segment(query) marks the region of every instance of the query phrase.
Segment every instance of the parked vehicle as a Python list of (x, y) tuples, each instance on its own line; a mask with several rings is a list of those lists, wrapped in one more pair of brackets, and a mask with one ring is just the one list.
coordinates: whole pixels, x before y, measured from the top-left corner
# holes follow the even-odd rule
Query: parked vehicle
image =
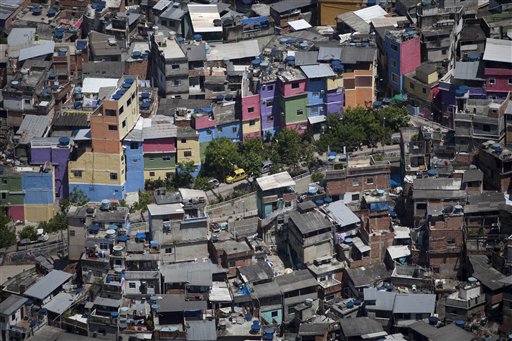
[(260, 170), (260, 173), (263, 174), (270, 172), (270, 169), (273, 163), (269, 160), (267, 160), (262, 163), (262, 166)]
[(234, 183), (245, 179), (249, 176), (248, 175), (243, 168), (239, 168), (235, 170), (233, 175), (228, 176), (226, 179), (226, 183), (229, 184)]
[(215, 188), (219, 187), (220, 183), (220, 181), (218, 179), (214, 178), (210, 178), (208, 181), (209, 185), (210, 183), (212, 187)]
[(31, 240), (27, 238), (22, 239), (17, 243), (21, 246), (24, 245), (28, 245), (43, 242), (47, 242), (49, 239), (49, 235), (43, 230), (45, 229), (37, 229), (37, 237), (35, 240)]

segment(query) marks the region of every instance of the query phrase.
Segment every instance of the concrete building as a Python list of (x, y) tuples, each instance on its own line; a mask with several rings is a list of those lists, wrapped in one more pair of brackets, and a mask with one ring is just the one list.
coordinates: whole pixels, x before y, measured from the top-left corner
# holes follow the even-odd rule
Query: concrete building
[(482, 293), (480, 285), (476, 279), (470, 277), (467, 283), (460, 284), (457, 291), (453, 293), (446, 298), (445, 307), (446, 318), (451, 321), (460, 320), (468, 321), (479, 320), (485, 313), (485, 297)]
[(283, 321), (287, 322), (293, 320), (295, 313), (294, 306), (304, 303), (306, 299), (310, 299), (314, 300), (318, 298), (317, 288), (318, 284), (317, 280), (314, 278), (308, 270), (299, 270), (291, 273), (279, 276), (275, 278), (275, 281), (278, 285), (281, 291), (283, 298)]
[(484, 175), (484, 190), (495, 190), (507, 193), (511, 190), (512, 166), (512, 155), (510, 150), (502, 145), (490, 141), (481, 145), (478, 151), (478, 164)]
[(295, 187), (295, 182), (287, 172), (283, 172), (262, 177), (256, 179), (257, 183), (257, 198), (258, 216), (262, 219), (270, 217), (275, 217), (284, 211), (293, 209), (297, 196), (294, 189)]

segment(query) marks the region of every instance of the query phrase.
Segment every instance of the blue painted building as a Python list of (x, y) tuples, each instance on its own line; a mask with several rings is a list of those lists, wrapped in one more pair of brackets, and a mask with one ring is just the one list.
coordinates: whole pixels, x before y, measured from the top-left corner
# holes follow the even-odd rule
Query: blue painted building
[(22, 189), (24, 193), (24, 205), (53, 205), (55, 200), (54, 179), (54, 175), (52, 169), (47, 171), (35, 172), (25, 172), (21, 173), (22, 177)]
[(318, 64), (314, 65), (308, 65), (300, 66), (307, 78), (306, 91), (307, 89), (308, 102), (307, 106), (308, 110), (308, 117), (322, 116), (326, 116), (327, 90), (327, 79), (336, 77), (336, 74), (328, 64)]
[(277, 81), (273, 80), (265, 83), (261, 83), (259, 91), (260, 95), (260, 105), (261, 127), (262, 139), (272, 138), (279, 130), (280, 124), (280, 106), (278, 100), (278, 96), (276, 96), (277, 86), (276, 82)]
[(90, 201), (95, 202), (100, 202), (106, 198), (114, 200), (123, 200), (126, 193), (125, 185), (117, 185), (101, 184), (97, 183), (93, 184), (75, 183), (69, 183), (69, 192), (72, 193), (74, 189), (80, 190), (88, 197)]
[(143, 146), (142, 142), (132, 138), (130, 133), (123, 142), (123, 146), (126, 162), (126, 192), (137, 192), (144, 189), (144, 169)]

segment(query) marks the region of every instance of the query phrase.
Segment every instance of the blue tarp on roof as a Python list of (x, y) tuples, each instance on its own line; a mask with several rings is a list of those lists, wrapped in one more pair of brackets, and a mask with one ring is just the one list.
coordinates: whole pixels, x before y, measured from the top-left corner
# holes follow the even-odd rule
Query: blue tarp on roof
[(393, 179), (391, 179), (390, 182), (391, 187), (397, 187), (401, 186), (400, 182), (397, 181)]
[(242, 25), (247, 25), (261, 23), (259, 24), (263, 23), (268, 22), (268, 18), (266, 17), (255, 17), (257, 18), (253, 18), (243, 19), (242, 21)]
[(376, 212), (384, 211), (389, 209), (389, 205), (388, 202), (377, 202), (375, 203), (370, 203), (370, 211), (378, 211)]

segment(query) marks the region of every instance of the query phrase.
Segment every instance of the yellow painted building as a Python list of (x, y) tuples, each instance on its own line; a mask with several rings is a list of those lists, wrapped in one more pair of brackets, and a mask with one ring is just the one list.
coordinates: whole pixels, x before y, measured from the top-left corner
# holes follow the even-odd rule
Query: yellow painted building
[(163, 169), (154, 169), (144, 170), (144, 179), (146, 180), (150, 180), (165, 179), (171, 174), (175, 172), (175, 168), (171, 169), (167, 168)]
[[(255, 136), (261, 136), (261, 123), (260, 119), (256, 119), (254, 120), (244, 121), (242, 125), (242, 131), (245, 138), (246, 135)], [(250, 124), (253, 123), (252, 125)]]
[(125, 159), (123, 154), (100, 153), (92, 152), (85, 152), (75, 161), (69, 161), (68, 166), (69, 183), (94, 184), (103, 184), (116, 186), (120, 186), (124, 184), (126, 180), (125, 171)]
[(56, 213), (55, 205), (53, 204), (48, 205), (42, 204), (34, 204), (30, 205), (26, 204), (24, 206), (24, 217), (26, 221), (35, 222), (40, 222), (47, 221), (54, 217)]
[(199, 141), (199, 137), (196, 131), (190, 127), (183, 127), (179, 126), (177, 130), (177, 163), (182, 163), (190, 161), (193, 161), (195, 165), (201, 164), (200, 145)]
[(343, 87), (343, 76), (342, 74), (338, 75), (338, 76), (330, 78), (327, 79), (327, 90), (333, 90)]
[(318, 4), (320, 25), (328, 25), (332, 26), (336, 25), (336, 16), (343, 13), (352, 12), (360, 9), (364, 6), (362, 5), (367, 3), (360, 0), (318, 0)]

